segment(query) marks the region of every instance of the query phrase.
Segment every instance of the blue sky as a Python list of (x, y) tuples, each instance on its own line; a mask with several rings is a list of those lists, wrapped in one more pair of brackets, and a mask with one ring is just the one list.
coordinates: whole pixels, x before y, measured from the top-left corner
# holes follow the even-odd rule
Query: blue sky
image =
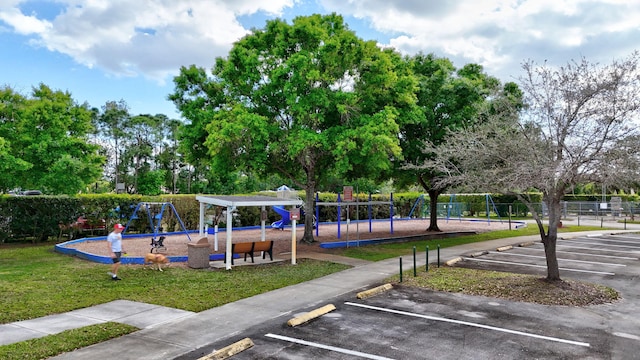
[(614, 0), (288, 0), (66, 0), (44, 1), (0, 0), (0, 86), (8, 86), (25, 95), (29, 95), (33, 86), (43, 83), (54, 89), (69, 91), (76, 101), (100, 108), (107, 101), (126, 100), (132, 114), (165, 114), (172, 118), (181, 117), (166, 97), (173, 89), (172, 77), (178, 73), (180, 66), (196, 65), (211, 69), (216, 57), (226, 55), (234, 42), (253, 28), (262, 28), (268, 19), (283, 18), (289, 21), (295, 16), (335, 12), (342, 15), (349, 26), (361, 39), (374, 40), (384, 46), (392, 46), (404, 54), (431, 53), (451, 59), (457, 67), (471, 62), (483, 65), (486, 72), (505, 81), (516, 81), (522, 74), (520, 64), (527, 59), (559, 66), (584, 57), (595, 62), (607, 63), (627, 56), (640, 47), (640, 1)]

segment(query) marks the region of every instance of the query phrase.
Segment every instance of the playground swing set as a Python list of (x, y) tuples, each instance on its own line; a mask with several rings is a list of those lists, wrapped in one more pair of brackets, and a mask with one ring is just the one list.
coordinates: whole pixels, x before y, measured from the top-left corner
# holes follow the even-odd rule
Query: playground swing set
[(175, 208), (170, 202), (142, 202), (138, 203), (126, 225), (123, 231), (125, 233), (134, 220), (139, 218), (138, 213), (140, 210), (144, 211), (149, 222), (149, 228), (152, 232), (151, 247), (150, 252), (153, 253), (155, 249), (157, 254), (160, 250), (166, 251), (167, 249), (164, 243), (167, 233), (163, 231), (162, 222), (165, 211), (168, 207), (172, 211), (181, 227), (182, 231), (186, 234), (189, 241), (191, 241), (189, 234)]

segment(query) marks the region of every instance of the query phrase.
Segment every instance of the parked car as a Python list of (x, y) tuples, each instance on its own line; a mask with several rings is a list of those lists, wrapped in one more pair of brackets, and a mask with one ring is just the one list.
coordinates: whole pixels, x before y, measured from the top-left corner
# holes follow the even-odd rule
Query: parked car
[(43, 195), (43, 193), (39, 190), (12, 190), (8, 192), (9, 195), (14, 196), (34, 196)]

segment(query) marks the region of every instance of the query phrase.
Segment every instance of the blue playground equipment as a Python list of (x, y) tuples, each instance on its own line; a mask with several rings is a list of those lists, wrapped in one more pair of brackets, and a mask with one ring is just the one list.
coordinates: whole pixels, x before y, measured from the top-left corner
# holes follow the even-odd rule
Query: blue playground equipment
[(191, 240), (189, 234), (175, 208), (171, 203), (167, 202), (163, 203), (153, 202), (143, 202), (138, 203), (126, 225), (123, 233), (127, 231), (132, 221), (138, 218), (138, 210), (145, 210), (149, 223), (149, 227), (152, 231), (151, 252), (155, 249), (157, 250), (166, 248), (163, 243), (165, 236), (160, 236), (158, 239), (158, 234), (165, 234), (161, 225), (163, 216), (167, 207), (172, 211), (181, 227), (183, 231), (187, 236), (190, 242)]
[(271, 226), (274, 229), (278, 229), (282, 230), (286, 226), (290, 225), (291, 223), (290, 216), (290, 212), (285, 209), (284, 207), (280, 206), (272, 206), (273, 210), (281, 216), (282, 218), (272, 223)]
[(425, 195), (421, 194), (416, 200), (413, 205), (408, 216), (407, 217), (412, 219), (413, 215), (413, 214), (416, 209), (421, 209), (420, 212), (422, 214), (420, 214), (415, 217), (423, 217), (427, 214), (427, 209), (423, 206), (425, 203)]
[[(286, 226), (290, 226), (291, 224), (290, 216), (290, 212), (281, 206), (272, 206), (273, 210), (279, 214), (282, 218), (272, 223), (271, 226), (274, 229), (278, 229), (283, 230)], [(305, 213), (303, 208), (300, 208), (300, 213), (301, 217), (305, 217)], [(316, 229), (316, 219), (314, 215), (313, 226)]]

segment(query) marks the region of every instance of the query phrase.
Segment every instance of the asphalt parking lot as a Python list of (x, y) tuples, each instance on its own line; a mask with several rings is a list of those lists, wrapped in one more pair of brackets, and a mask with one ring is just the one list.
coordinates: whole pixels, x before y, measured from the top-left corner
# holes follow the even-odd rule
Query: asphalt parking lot
[[(558, 239), (557, 246), (557, 256), (562, 277), (590, 281), (606, 281), (613, 277), (636, 276), (638, 272), (638, 263), (640, 259), (640, 235), (630, 234), (604, 235)], [(546, 263), (543, 245), (539, 242), (535, 242), (516, 245), (501, 251), (492, 248), (481, 254), (464, 254), (462, 262), (455, 265), (466, 267), (493, 270), (544, 275), (546, 274)]]
[[(511, 359), (633, 359), (640, 348), (640, 322), (635, 314), (639, 313), (640, 293), (637, 282), (640, 271), (640, 235), (622, 234), (559, 239), (557, 248), (562, 277), (598, 283), (613, 287), (622, 294), (622, 300), (614, 304), (585, 307), (548, 306), (451, 293), (443, 293), (398, 286), (392, 290), (364, 300), (357, 300), (354, 293), (333, 299), (336, 310), (302, 325), (291, 327), (285, 324), (292, 314), (284, 315), (181, 357), (181, 359), (195, 359), (248, 336), (255, 345), (236, 355), (232, 359)], [(488, 249), (480, 254), (466, 254), (457, 266), (546, 275), (546, 268), (543, 247), (538, 241), (526, 246), (516, 246), (500, 251)], [(301, 308), (300, 313), (313, 310)]]
[(334, 303), (337, 309), (308, 323), (295, 327), (288, 326), (286, 317), (278, 318), (251, 331), (212, 345), (184, 357), (194, 359), (248, 336), (253, 341), (254, 346), (234, 356), (233, 359), (520, 359), (524, 358), (539, 359), (610, 359), (611, 346), (616, 340), (607, 331), (607, 327), (588, 311), (510, 302), (486, 298), (426, 291), (400, 286), (386, 293), (361, 301), (354, 298), (342, 298)]

